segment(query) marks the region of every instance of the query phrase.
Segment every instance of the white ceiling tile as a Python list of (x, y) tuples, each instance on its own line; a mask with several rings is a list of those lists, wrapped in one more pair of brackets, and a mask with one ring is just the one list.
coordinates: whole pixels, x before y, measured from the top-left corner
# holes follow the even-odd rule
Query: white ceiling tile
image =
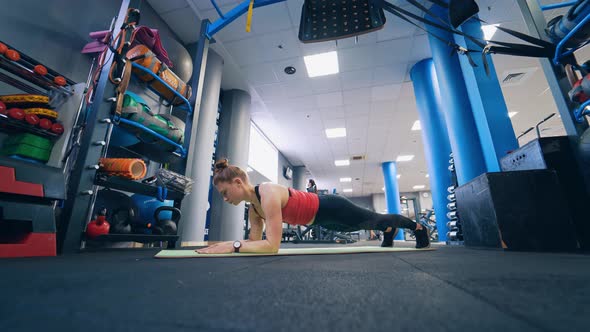
[(308, 55), (312, 55), (322, 53), (338, 50), (334, 41), (325, 41), (327, 42), (307, 43), (301, 43), (300, 46), (301, 51), (304, 56)]
[(316, 98), (318, 107), (322, 108), (326, 108), (336, 106), (342, 106), (343, 104), (342, 99), (342, 92), (338, 91), (340, 92), (336, 92), (324, 94), (320, 94), (316, 95)]
[(318, 77), (308, 78), (308, 83), (310, 83), (314, 93), (326, 93), (338, 91), (342, 90), (340, 80), (338, 74), (329, 75)]
[(294, 26), (298, 27), (300, 23), (301, 18), (301, 14), (304, 1), (305, 0), (288, 0), (290, 1), (286, 1), (286, 2), (291, 20)]
[(259, 95), (262, 99), (271, 99), (286, 98), (287, 96), (285, 91), (282, 85), (277, 83), (278, 84), (273, 84), (257, 85), (255, 88)]
[(346, 137), (348, 137), (350, 143), (354, 142), (352, 141), (360, 140), (364, 141), (366, 139), (367, 135), (367, 127), (357, 126), (349, 126), (346, 130)]
[(419, 35), (414, 38), (412, 44), (411, 51), (408, 60), (409, 62), (414, 63), (424, 59), (431, 58), (432, 56), (431, 50), (430, 48), (429, 39), (427, 34)]
[[(272, 63), (273, 68), (279, 80), (279, 81), (300, 80), (308, 78), (306, 69), (302, 56), (291, 58), (278, 61)], [(284, 70), (289, 66), (295, 67), (296, 71), (294, 74), (286, 74)]]
[[(302, 96), (304, 97), (301, 97), (291, 98), (286, 101), (296, 109), (305, 109), (323, 107), (328, 107), (330, 106), (326, 106), (319, 103), (318, 100), (317, 96)], [(329, 105), (332, 106), (339, 106), (337, 105)]]
[(266, 33), (258, 36), (259, 40), (258, 45), (266, 52), (268, 57), (274, 60), (282, 60), (301, 56), (301, 52), (299, 46), (299, 42), (295, 35), (292, 32), (292, 30), (284, 30), (282, 31), (275, 31)]
[(398, 39), (386, 41), (378, 43), (372, 47), (374, 55), (373, 56), (373, 65), (378, 66), (388, 65), (394, 63), (398, 63), (407, 62), (411, 51), (412, 43), (413, 38), (401, 38), (403, 39)]
[[(338, 128), (346, 128), (346, 120), (342, 117), (338, 118), (324, 119), (324, 125), (325, 129)], [(336, 113), (338, 112), (343, 113), (341, 109), (337, 108), (332, 108), (330, 109), (320, 109), (320, 112), (323, 113), (329, 112), (330, 113)]]
[(366, 134), (366, 128), (368, 124), (369, 116), (367, 115), (357, 115), (346, 119), (346, 122), (347, 128), (351, 128), (351, 134), (352, 136), (359, 135), (361, 132)]
[(369, 68), (373, 65), (373, 58), (374, 46), (360, 46), (356, 47), (338, 50), (338, 55), (340, 72), (353, 71), (362, 69)]
[(330, 108), (320, 108), (320, 112), (322, 116), (323, 121), (326, 128), (334, 128), (345, 127), (345, 123), (344, 118), (345, 118), (345, 114), (342, 107), (332, 107)]
[(343, 98), (343, 102), (345, 105), (349, 105), (363, 103), (367, 103), (367, 106), (371, 101), (371, 88), (362, 88), (358, 89), (348, 90), (342, 91)]
[(251, 84), (256, 85), (268, 84), (275, 83), (279, 82), (274, 72), (271, 64), (265, 63), (266, 64), (261, 64), (244, 67), (242, 70), (246, 78)]
[(345, 111), (347, 117), (352, 117), (362, 115), (368, 115), (370, 112), (370, 104), (352, 104), (350, 105), (345, 105), (344, 108), (344, 113)]
[(284, 90), (288, 98), (306, 96), (313, 94), (312, 88), (307, 80), (289, 80), (291, 81), (286, 81), (282, 83)]
[(372, 96), (373, 101), (394, 100), (398, 98), (401, 88), (402, 84), (392, 84), (394, 85), (375, 86), (371, 88)]
[(252, 30), (258, 34), (263, 33), (270, 33), (276, 31), (288, 29), (293, 27), (289, 13), (285, 2), (282, 2), (257, 8), (253, 11), (252, 22), (251, 24)]
[(395, 111), (395, 107), (393, 102), (389, 101), (387, 102), (373, 102), (371, 105), (371, 114), (378, 114), (376, 115), (385, 114), (390, 114), (394, 112)]
[(341, 49), (353, 47), (360, 45), (373, 45), (377, 40), (377, 35), (374, 33), (368, 33), (360, 35), (355, 37), (351, 37), (337, 40), (336, 43), (338, 48)]
[(251, 38), (247, 39), (223, 43), (228, 52), (233, 55), (233, 57), (237, 64), (241, 66), (245, 66), (255, 64), (266, 62), (271, 60), (266, 51), (262, 47), (259, 43), (260, 40), (257, 38)]
[(401, 83), (405, 81), (407, 65), (406, 63), (400, 63), (396, 64), (391, 64), (387, 66), (375, 67), (373, 69), (373, 85), (384, 85), (394, 83)]
[(371, 69), (365, 69), (363, 70), (342, 72), (339, 74), (342, 87), (343, 90), (347, 90), (359, 88), (367, 87), (371, 86), (373, 79), (373, 74)]
[(376, 32), (376, 37), (379, 42), (384, 41), (406, 37), (412, 36), (417, 28), (409, 23), (396, 16), (391, 15), (387, 15), (386, 22), (385, 26), (380, 30)]

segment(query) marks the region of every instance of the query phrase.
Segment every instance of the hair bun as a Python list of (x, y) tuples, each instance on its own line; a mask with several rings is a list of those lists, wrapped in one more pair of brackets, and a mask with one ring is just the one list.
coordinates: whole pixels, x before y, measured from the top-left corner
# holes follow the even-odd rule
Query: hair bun
[(222, 159), (218, 161), (217, 161), (214, 166), (215, 168), (215, 173), (221, 172), (222, 171), (229, 166), (229, 162), (228, 159)]

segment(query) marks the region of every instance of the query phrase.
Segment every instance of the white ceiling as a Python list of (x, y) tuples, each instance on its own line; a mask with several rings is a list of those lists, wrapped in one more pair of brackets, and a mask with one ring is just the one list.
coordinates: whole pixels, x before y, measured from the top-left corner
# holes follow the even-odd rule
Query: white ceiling
[[(411, 126), (418, 117), (409, 71), (416, 62), (431, 56), (427, 35), (419, 29), (387, 13), (385, 27), (377, 32), (343, 40), (309, 44), (302, 44), (297, 37), (303, 0), (288, 0), (284, 2), (254, 9), (251, 33), (245, 33), (245, 15), (237, 19), (214, 36), (217, 42), (211, 47), (225, 59), (222, 85), (223, 89), (244, 89), (252, 94), (252, 119), (293, 165), (305, 165), (318, 184), (319, 188), (335, 189), (354, 188), (351, 197), (382, 193), (383, 182), (381, 163), (395, 160), (399, 154), (412, 154), (416, 157), (410, 162), (399, 163), (399, 185), (402, 192), (413, 191), (413, 185), (429, 185), (420, 131), (411, 131)], [(493, 59), (499, 79), (514, 71), (531, 72), (520, 84), (502, 87), (509, 111), (519, 112), (512, 119), (514, 130), (517, 135), (538, 122), (550, 113), (557, 112), (543, 73), (536, 59), (494, 55)], [(199, 35), (198, 21), (206, 18), (214, 22), (219, 17), (209, 0), (148, 0), (150, 4), (185, 43), (197, 42)], [(527, 33), (515, 0), (478, 0), (482, 20)], [(302, 57), (332, 50), (338, 50), (340, 74), (308, 79)], [(545, 125), (543, 135), (559, 135), (565, 133), (557, 115)], [(347, 138), (327, 139), (323, 130), (334, 127), (347, 127)], [(355, 155), (364, 155), (366, 160), (354, 161), (347, 167), (334, 167), (334, 159), (346, 159)], [(216, 0), (225, 14), (241, 1), (233, 0)], [(402, 0), (390, 1), (416, 13), (420, 13)], [(293, 66), (298, 70), (293, 76), (284, 73), (285, 66)], [(339, 177), (353, 177), (352, 184), (339, 184)], [(493, 39), (511, 41), (511, 37), (499, 32)], [(553, 17), (565, 9), (545, 12), (547, 17)], [(532, 133), (520, 139), (522, 144), (534, 138)], [(540, 1), (544, 4), (562, 1)]]

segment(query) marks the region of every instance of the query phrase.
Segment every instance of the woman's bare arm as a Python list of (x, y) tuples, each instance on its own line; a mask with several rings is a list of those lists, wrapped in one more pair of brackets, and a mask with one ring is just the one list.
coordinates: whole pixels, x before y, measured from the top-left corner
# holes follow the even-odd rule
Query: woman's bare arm
[(266, 217), (265, 221), (266, 227), (266, 239), (264, 240), (248, 241), (243, 243), (240, 252), (269, 252), (276, 253), (279, 249), (282, 237), (282, 223), (281, 200), (281, 186), (269, 184), (264, 184), (259, 187), (261, 198), (261, 206)]
[(251, 205), (248, 212), (250, 225), (249, 240), (252, 241), (261, 240), (263, 231), (264, 223), (262, 217), (256, 213), (255, 209), (254, 209), (253, 205)]

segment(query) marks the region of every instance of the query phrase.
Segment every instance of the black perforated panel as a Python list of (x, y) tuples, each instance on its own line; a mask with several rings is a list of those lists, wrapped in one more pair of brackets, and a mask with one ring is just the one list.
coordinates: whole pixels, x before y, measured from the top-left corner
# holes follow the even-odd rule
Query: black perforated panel
[(372, 0), (306, 0), (303, 6), (299, 34), (299, 38), (302, 42), (307, 43), (317, 42), (340, 39), (354, 36), (378, 30), (382, 28), (386, 21), (382, 7), (375, 5), (380, 1)]

